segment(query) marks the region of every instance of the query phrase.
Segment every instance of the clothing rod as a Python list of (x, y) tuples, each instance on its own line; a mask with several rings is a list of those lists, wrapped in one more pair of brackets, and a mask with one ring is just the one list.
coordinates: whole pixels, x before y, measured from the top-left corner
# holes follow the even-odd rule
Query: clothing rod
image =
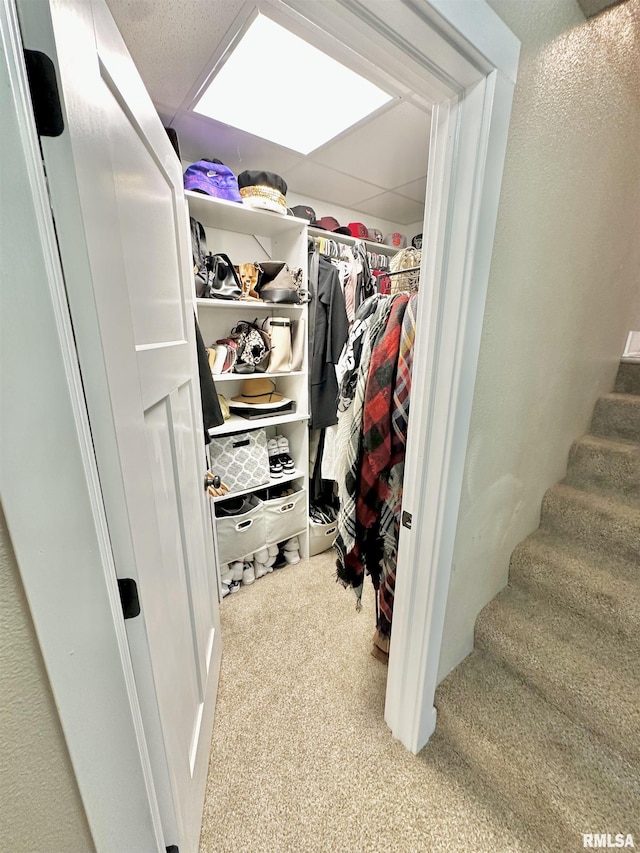
[(387, 271), (383, 271), (383, 272), (379, 277), (389, 276), (393, 276), (405, 273), (410, 273), (415, 272), (420, 270), (419, 266), (403, 269), (391, 272)]

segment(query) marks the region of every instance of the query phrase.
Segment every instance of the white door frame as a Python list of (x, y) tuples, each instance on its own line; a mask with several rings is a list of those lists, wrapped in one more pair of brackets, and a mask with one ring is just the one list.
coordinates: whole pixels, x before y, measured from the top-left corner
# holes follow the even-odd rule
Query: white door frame
[[(121, 612), (111, 550), (72, 331), (30, 105), (13, 0), (0, 0), (0, 20), (28, 184), (19, 196), (2, 198), (2, 204), (31, 203), (34, 211), (31, 247), (35, 238), (42, 249), (42, 263), (30, 287), (16, 256), (10, 307), (24, 327), (15, 339), (15, 360), (32, 392), (11, 398), (4, 386), (15, 378), (2, 373), (2, 501), (36, 629), (96, 850), (164, 848), (157, 801)], [(407, 457), (428, 460), (421, 478), (406, 478), (404, 508), (413, 514), (412, 531), (403, 528), (385, 717), (394, 735), (415, 753), (426, 743), (436, 724), (433, 704), (484, 306), (519, 47), (517, 39), (482, 0), (315, 0), (284, 0), (287, 6), (336, 34), (345, 20), (356, 20), (397, 53), (407, 51), (429, 76), (427, 98), (434, 104), (424, 243), (432, 248), (423, 259), (422, 288), (430, 296), (420, 301), (415, 383), (425, 391), (413, 398)], [(62, 530), (75, 547), (66, 554), (52, 554), (45, 545), (53, 534)], [(47, 400), (46, 430), (39, 431), (43, 400)], [(6, 281), (11, 281), (10, 257)]]
[(411, 528), (401, 527), (385, 711), (385, 718), (395, 737), (414, 753), (421, 751), (436, 727), (434, 700), (483, 318), (513, 94), (521, 43), (483, 0), (314, 0), (283, 0), (292, 13), (310, 20), (364, 57), (377, 56), (377, 73), (405, 83), (418, 96), (415, 101), (433, 105), (421, 275), (421, 296), (418, 307), (403, 507), (412, 517)]

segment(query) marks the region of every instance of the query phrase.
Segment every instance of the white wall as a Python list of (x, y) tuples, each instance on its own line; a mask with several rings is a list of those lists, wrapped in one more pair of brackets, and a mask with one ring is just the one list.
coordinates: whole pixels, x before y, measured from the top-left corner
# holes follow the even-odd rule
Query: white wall
[(637, 222), (640, 208), (640, 125), (639, 66), (640, 0), (629, 0), (587, 23), (574, 0), (489, 0), (490, 4), (523, 43), (515, 95), (486, 308), (440, 666), (441, 678), (472, 650), (475, 618), (484, 605), (506, 584), (510, 554), (515, 546), (538, 526), (543, 492), (564, 476), (570, 443), (587, 430), (595, 398), (611, 389), (628, 330), (640, 319), (640, 241)]
[(0, 509), (0, 623), (2, 627), (2, 642), (0, 646), (0, 753), (2, 757), (0, 779), (0, 802), (2, 806), (2, 848), (13, 853), (40, 851), (44, 853), (90, 853), (94, 848), (48, 680), (3, 515)]

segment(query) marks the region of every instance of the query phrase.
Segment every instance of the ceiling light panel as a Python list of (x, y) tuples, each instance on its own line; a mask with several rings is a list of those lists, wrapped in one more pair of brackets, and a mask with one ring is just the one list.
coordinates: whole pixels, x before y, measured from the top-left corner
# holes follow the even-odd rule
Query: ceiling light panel
[(198, 113), (304, 154), (308, 154), (390, 101), (392, 96), (263, 15), (258, 15), (234, 50), (193, 108)]

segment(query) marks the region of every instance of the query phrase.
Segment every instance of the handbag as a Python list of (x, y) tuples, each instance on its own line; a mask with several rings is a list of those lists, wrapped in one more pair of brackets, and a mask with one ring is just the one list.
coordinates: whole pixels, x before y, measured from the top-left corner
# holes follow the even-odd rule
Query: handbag
[(291, 270), (287, 263), (272, 261), (256, 263), (258, 271), (258, 281), (255, 287), (258, 294), (264, 301), (277, 303), (300, 304), (302, 295), (301, 288), (303, 277), (302, 269)]
[(292, 353), (291, 320), (286, 317), (267, 317), (263, 324), (263, 328), (267, 330), (270, 336), (271, 342), (271, 352), (267, 372), (270, 373), (285, 373), (291, 371)]
[(209, 298), (213, 298), (231, 300), (238, 300), (242, 294), (242, 288), (236, 272), (230, 258), (225, 254), (220, 253), (215, 255), (209, 254), (207, 258), (207, 265), (209, 272), (209, 292), (205, 295)]
[(208, 296), (209, 286), (209, 272), (207, 264), (207, 253), (206, 236), (204, 228), (202, 224), (194, 218), (190, 217), (191, 238), (192, 246), (192, 256), (194, 268), (194, 280), (196, 297), (201, 298)]
[(292, 347), (291, 370), (296, 371), (302, 370), (304, 365), (305, 343), (305, 318), (302, 317), (292, 322)]
[(229, 338), (237, 344), (234, 372), (241, 373), (266, 372), (269, 365), (271, 348), (270, 335), (255, 322), (243, 321), (238, 322), (230, 332)]

